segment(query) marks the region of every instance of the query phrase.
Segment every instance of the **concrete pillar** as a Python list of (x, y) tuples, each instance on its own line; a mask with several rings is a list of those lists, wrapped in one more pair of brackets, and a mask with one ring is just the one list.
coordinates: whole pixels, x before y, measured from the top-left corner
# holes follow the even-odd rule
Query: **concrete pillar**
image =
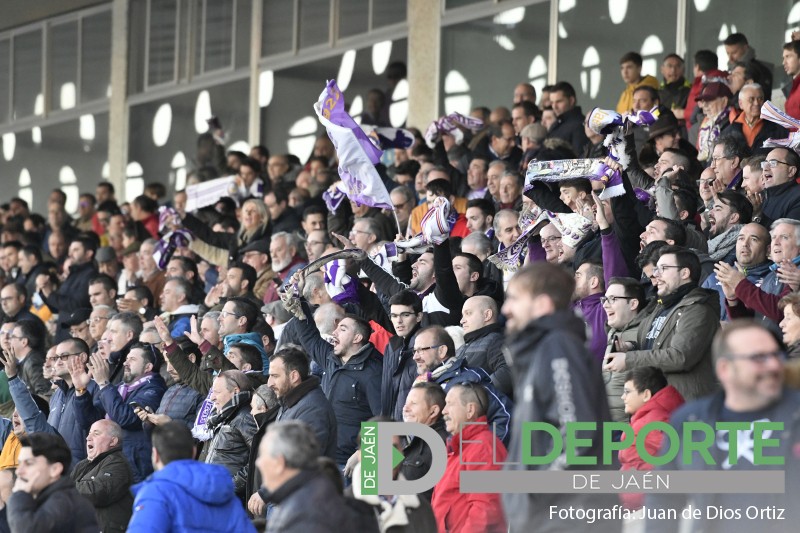
[(112, 0), (112, 27), (111, 70), (111, 94), (109, 106), (108, 158), (110, 170), (109, 180), (115, 187), (117, 200), (125, 202), (126, 170), (128, 159), (129, 119), (127, 101), (128, 60), (129, 4), (130, 0)]
[(408, 0), (408, 54), (409, 110), (407, 124), (424, 130), (431, 121), (439, 117), (440, 84), (441, 76), (440, 67), (441, 45), (441, 23), (443, 7), (443, 0)]
[(259, 102), (260, 76), (259, 61), (261, 57), (263, 2), (259, 1), (252, 1), (251, 28), (250, 65), (250, 82), (249, 105), (248, 141), (251, 147), (260, 144), (261, 130), (260, 122), (261, 116)]

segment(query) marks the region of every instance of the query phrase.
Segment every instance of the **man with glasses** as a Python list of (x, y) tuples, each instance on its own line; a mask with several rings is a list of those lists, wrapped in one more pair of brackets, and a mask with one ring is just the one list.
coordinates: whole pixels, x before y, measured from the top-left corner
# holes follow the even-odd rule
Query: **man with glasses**
[(48, 357), (48, 362), (53, 364), (57, 387), (50, 401), (50, 412), (47, 416), (40, 410), (23, 381), (19, 379), (17, 361), (12, 357), (4, 357), (1, 361), (5, 368), (12, 398), (29, 434), (37, 432), (44, 432), (61, 435), (69, 446), (74, 463), (79, 462), (87, 457), (86, 440), (89, 425), (102, 418), (101, 412), (91, 409), (84, 412), (82, 419), (75, 401), (76, 390), (70, 372), (70, 365), (85, 367), (89, 357), (89, 347), (80, 339), (69, 338), (57, 345), (54, 353)]
[(16, 283), (7, 283), (0, 291), (0, 306), (7, 320), (14, 321), (25, 319), (42, 321), (38, 317), (30, 312), (27, 305), (27, 295), (25, 287)]
[(710, 168), (713, 169), (716, 181), (714, 185), (717, 191), (723, 189), (731, 190), (738, 190), (741, 188), (742, 174), (742, 162), (743, 158), (749, 156), (749, 149), (744, 143), (744, 139), (735, 136), (723, 136), (718, 139), (714, 145), (710, 161)]
[(395, 213), (400, 224), (401, 234), (406, 232), (412, 211), (416, 205), (415, 197), (411, 188), (405, 185), (401, 185), (393, 188), (390, 194)]
[(305, 248), (309, 262), (312, 262), (324, 255), (325, 250), (331, 246), (331, 242), (325, 230), (320, 229), (318, 230), (313, 230), (308, 233), (305, 243)]
[(800, 220), (800, 188), (796, 181), (800, 164), (800, 157), (795, 151), (782, 148), (775, 148), (768, 153), (766, 159), (762, 164), (764, 185), (762, 215), (759, 222), (768, 228), (775, 219), (786, 218)]
[(19, 366), (19, 373), (20, 377), (32, 393), (44, 397), (49, 397), (51, 393), (50, 382), (44, 378), (42, 369), (45, 357), (44, 346), (46, 331), (41, 321), (21, 320), (16, 323), (9, 339), (9, 349), (5, 352), (8, 356), (16, 358)]
[[(615, 277), (610, 279), (604, 295), (600, 300), (607, 317), (608, 332), (606, 338), (607, 344), (605, 350), (606, 354), (619, 351), (624, 347), (628, 346), (632, 347), (637, 341), (637, 332), (639, 324), (646, 315), (641, 312), (647, 304), (642, 284), (636, 279), (624, 277)], [(625, 382), (625, 372), (613, 372), (609, 370), (604, 370), (603, 375), (605, 383), (612, 420), (616, 422), (628, 422), (629, 417), (625, 412), (621, 397)]]
[(489, 423), (497, 437), (506, 444), (510, 436), (510, 420), (513, 404), (507, 396), (495, 388), (489, 375), (483, 368), (468, 368), (466, 358), (457, 358), (453, 339), (442, 326), (430, 326), (419, 331), (414, 341), (413, 359), (416, 364), (418, 376), (416, 382), (424, 381), (437, 383), (446, 391), (455, 384), (471, 383), (482, 385), (486, 390), (489, 397), (486, 409)]
[(404, 406), (408, 393), (412, 386), (417, 375), (416, 366), (413, 357), (413, 345), (423, 317), (422, 308), (422, 301), (414, 291), (404, 290), (394, 295), (390, 300), (390, 316), (396, 335), (389, 340), (384, 352), (383, 363), (381, 405), (381, 415), (392, 417), (396, 421), (402, 420)]
[(719, 328), (719, 299), (715, 291), (698, 287), (701, 273), (700, 260), (694, 252), (678, 246), (666, 246), (660, 249), (654, 272), (658, 300), (640, 324), (637, 331), (637, 342), (633, 347), (625, 346), (606, 355), (604, 370), (618, 372), (646, 366), (653, 366), (661, 369), (665, 374), (669, 383), (675, 387), (685, 399), (695, 399), (713, 391), (716, 387), (712, 366), (710, 349), (713, 336)]
[(96, 349), (98, 344), (107, 328), (108, 321), (118, 313), (111, 306), (98, 306), (92, 309), (87, 321), (88, 325), (88, 330), (91, 341), (85, 340), (93, 353)]
[[(658, 468), (664, 470), (705, 470), (730, 471), (785, 470), (786, 490), (776, 494), (696, 494), (692, 495), (673, 493), (648, 494), (645, 504), (649, 509), (683, 509), (688, 502), (692, 507), (705, 509), (706, 505), (727, 509), (752, 508), (765, 509), (781, 509), (781, 520), (749, 519), (746, 526), (742, 520), (720, 515), (714, 522), (714, 530), (732, 532), (765, 530), (779, 532), (796, 531), (800, 513), (796, 500), (800, 462), (792, 451), (800, 448), (800, 420), (797, 416), (800, 392), (784, 388), (785, 355), (774, 335), (762, 325), (750, 320), (736, 320), (714, 337), (712, 350), (716, 377), (722, 385), (722, 391), (685, 405), (672, 414), (671, 424), (680, 433), (687, 421), (700, 420), (711, 425), (723, 422), (745, 424), (745, 430), (718, 430), (708, 450), (716, 466), (708, 466), (699, 454), (692, 454), (689, 464), (684, 459), (686, 450), (678, 450), (673, 460)], [(753, 452), (759, 445), (753, 425), (766, 422), (781, 423), (781, 428), (758, 433), (764, 438), (772, 439), (773, 445), (763, 449), (763, 456), (783, 459), (771, 465), (754, 465)], [(647, 531), (678, 531), (679, 521), (653, 520), (646, 524)], [(736, 442), (735, 464), (727, 459)]]

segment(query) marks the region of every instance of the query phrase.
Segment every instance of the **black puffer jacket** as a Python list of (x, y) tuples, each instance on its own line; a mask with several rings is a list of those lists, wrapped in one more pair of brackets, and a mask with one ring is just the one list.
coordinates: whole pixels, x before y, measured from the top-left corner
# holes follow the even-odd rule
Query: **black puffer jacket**
[[(371, 529), (359, 519), (353, 509), (337, 491), (332, 482), (323, 474), (317, 471), (304, 470), (286, 482), (267, 497), (267, 501), (276, 504), (267, 524), (266, 533), (320, 533), (356, 531), (367, 533), (378, 533), (377, 519), (374, 520), (374, 525)], [(373, 525), (371, 520), (369, 525)]]
[(417, 376), (416, 364), (413, 359), (413, 346), (418, 328), (408, 337), (395, 336), (391, 338), (384, 352), (383, 365), (381, 399), (381, 415), (392, 417), (395, 421), (402, 421), (402, 410), (408, 393), (412, 387)]
[(64, 476), (47, 487), (34, 499), (32, 495), (23, 491), (12, 493), (7, 503), (7, 513), (8, 521), (11, 531), (23, 533), (98, 533), (100, 529), (94, 509), (89, 501), (78, 493), (69, 477)]
[[(564, 452), (550, 464), (526, 466), (521, 464), (522, 424), (526, 422), (542, 422), (551, 424), (564, 433), (566, 422), (593, 422), (598, 424), (596, 432), (583, 432), (583, 438), (590, 439), (592, 446), (577, 449), (578, 455), (596, 458), (598, 464), (602, 463), (600, 423), (610, 420), (604, 384), (597, 359), (590, 353), (586, 345), (586, 325), (570, 311), (561, 311), (534, 320), (509, 340), (508, 349), (511, 355), (517, 401), (507, 468), (512, 470), (569, 469)], [(601, 532), (620, 531), (620, 521), (597, 521), (591, 524), (577, 520), (550, 520), (549, 507), (584, 509), (611, 508), (619, 502), (616, 494), (574, 494), (503, 494), (503, 502), (512, 532), (547, 532), (562, 531)], [(546, 432), (540, 431), (533, 434), (529, 454), (542, 455), (543, 451), (553, 449), (553, 438)], [(581, 465), (578, 469), (593, 469)]]
[(94, 260), (83, 264), (70, 266), (69, 275), (59, 288), (43, 299), (49, 308), (59, 316), (55, 341), (60, 342), (70, 337), (68, 327), (65, 322), (72, 312), (80, 308), (91, 307), (88, 294), (89, 283), (98, 273)]
[(571, 144), (576, 154), (582, 153), (584, 147), (588, 142), (584, 128), (584, 115), (579, 105), (557, 117), (556, 121), (551, 127), (546, 138), (558, 138), (566, 141)]
[(319, 378), (315, 376), (309, 376), (296, 387), (279, 400), (281, 405), (277, 417), (277, 421), (288, 420), (299, 420), (309, 425), (315, 433), (320, 445), (321, 454), (334, 459), (336, 454), (338, 432), (336, 417), (330, 402), (326, 397), (321, 387)]
[(255, 493), (259, 491), (262, 485), (262, 477), (255, 463), (258, 456), (260, 443), (269, 425), (277, 419), (279, 406), (276, 406), (264, 413), (257, 414), (254, 418), (258, 427), (257, 431), (254, 435), (250, 449), (247, 471), (245, 499), (245, 503), (249, 502), (250, 497)]
[(208, 426), (213, 432), (213, 436), (208, 445), (208, 450), (205, 457), (205, 463), (221, 465), (228, 470), (235, 482), (236, 494), (243, 498), (245, 493), (247, 478), (247, 472), (250, 450), (257, 427), (254, 419), (250, 413), (250, 404), (251, 394), (248, 390), (235, 394), (233, 398), (220, 412), (216, 412), (209, 417)]
[(456, 358), (466, 358), (466, 365), (471, 368), (481, 368), (489, 374), (495, 387), (509, 397), (513, 399), (513, 380), (511, 371), (505, 359), (502, 348), (505, 337), (503, 333), (503, 326), (499, 324), (491, 324), (472, 332), (465, 334), (465, 344), (456, 351)]
[(86, 459), (75, 465), (70, 475), (76, 486), (77, 491), (91, 502), (96, 511), (98, 520), (103, 532), (126, 531), (128, 523), (132, 514), (133, 498), (130, 490), (133, 480), (132, 472), (121, 447), (117, 447), (100, 454), (92, 461)]

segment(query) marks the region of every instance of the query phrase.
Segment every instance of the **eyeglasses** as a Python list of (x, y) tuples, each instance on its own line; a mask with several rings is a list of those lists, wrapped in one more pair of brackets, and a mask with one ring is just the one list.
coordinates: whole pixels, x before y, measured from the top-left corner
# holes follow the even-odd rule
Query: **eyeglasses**
[(23, 336), (8, 335), (9, 338), (14, 339), (18, 339), (16, 340), (27, 338)]
[(779, 351), (763, 352), (747, 355), (740, 355), (742, 356), (728, 354), (723, 357), (730, 360), (744, 360), (749, 361), (758, 365), (763, 365), (769, 360), (773, 358), (777, 359), (779, 361), (784, 361), (788, 355), (783, 351), (777, 350)]
[(413, 350), (413, 354), (416, 355), (424, 352), (431, 349), (435, 349), (442, 346), (443, 345), (433, 345), (435, 346), (431, 346), (419, 348), (414, 348)]
[(696, 180), (696, 184), (700, 187), (709, 186), (715, 181), (715, 177), (711, 179), (704, 179)]
[(634, 297), (614, 296), (602, 296), (600, 299), (601, 304), (604, 305), (608, 304), (613, 305), (615, 304), (617, 300), (630, 300), (635, 299)]
[(370, 235), (372, 234), (371, 232), (353, 229), (350, 230), (350, 235), (359, 234), (366, 234)]
[(393, 206), (395, 210), (399, 210), (404, 209), (407, 204), (407, 202), (403, 202), (405, 203), (397, 204), (393, 204)]
[(782, 164), (788, 166), (793, 166), (785, 162), (774, 159), (771, 159), (761, 162), (761, 168), (764, 170), (771, 168), (776, 168), (778, 164)]
[(11, 335), (13, 332), (13, 330), (0, 330), (0, 336), (4, 336), (6, 337), (11, 336)]
[(306, 241), (306, 247), (310, 247), (319, 245), (323, 245), (327, 244), (326, 242), (322, 241)]
[(0, 302), (5, 302), (17, 299), (17, 297), (2, 297), (1, 299), (0, 297)]
[(403, 313), (399, 313), (395, 314), (395, 313), (390, 314), (390, 319), (394, 320), (399, 318), (402, 319), (407, 319), (411, 317), (416, 315), (416, 313), (410, 312), (401, 312)]
[(91, 326), (97, 324), (102, 321), (108, 321), (110, 317), (105, 316), (107, 317), (94, 317), (89, 319), (88, 322)]
[(82, 354), (84, 352), (73, 352), (75, 353), (71, 353), (57, 354), (52, 357), (46, 358), (49, 360), (54, 361), (58, 360), (62, 361), (66, 361), (69, 357)]
[(553, 244), (557, 242), (558, 241), (562, 240), (562, 237), (550, 237), (542, 239), (541, 240), (542, 244)]
[(220, 314), (220, 318), (224, 319), (228, 317), (229, 316), (239, 317), (243, 316), (243, 315), (232, 312), (225, 311), (221, 311)]
[(680, 269), (685, 267), (681, 267), (676, 265), (656, 265), (653, 270), (653, 275), (660, 275), (664, 273), (665, 269), (672, 268)]
[(718, 157), (712, 157), (711, 159), (712, 163), (716, 164), (719, 160), (728, 159), (732, 159), (732, 157), (720, 156), (716, 156)]

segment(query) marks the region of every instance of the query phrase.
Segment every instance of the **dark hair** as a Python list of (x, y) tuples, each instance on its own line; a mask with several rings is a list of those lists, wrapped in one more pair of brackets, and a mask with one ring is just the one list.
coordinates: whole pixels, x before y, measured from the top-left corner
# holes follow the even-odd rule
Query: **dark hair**
[(410, 159), (396, 166), (395, 174), (410, 175), (413, 179), (419, 171), (420, 165), (415, 159)]
[(156, 213), (158, 210), (158, 203), (151, 198), (143, 194), (135, 198), (132, 203), (138, 206), (138, 208), (147, 213)]
[(719, 137), (714, 146), (721, 144), (723, 147), (723, 153), (726, 158), (738, 157), (740, 160), (740, 167), (741, 165), (741, 159), (750, 156), (750, 148), (738, 136), (730, 135), (724, 135)]
[(697, 195), (692, 191), (685, 189), (679, 189), (674, 191), (673, 192), (673, 196), (678, 212), (683, 211), (687, 211), (687, 221), (693, 221), (697, 213)]
[(442, 197), (449, 198), (452, 194), (452, 187), (451, 183), (447, 180), (443, 179), (436, 179), (429, 182), (425, 187), (426, 191)]
[(30, 447), (34, 457), (44, 456), (48, 464), (62, 463), (63, 468), (61, 475), (63, 477), (68, 475), (72, 459), (71, 451), (64, 439), (61, 435), (41, 432), (35, 432), (19, 437), (19, 440), (22, 447)]
[(95, 236), (93, 237), (85, 233), (81, 233), (71, 241), (80, 243), (83, 247), (85, 251), (89, 251), (96, 252), (99, 243), (96, 234), (91, 234)]
[(553, 85), (551, 92), (562, 92), (566, 98), (576, 98), (576, 93), (574, 88), (569, 82), (565, 81), (560, 81)]
[(289, 344), (281, 347), (270, 356), (270, 363), (276, 359), (281, 359), (288, 375), (293, 371), (297, 371), (303, 381), (310, 375), (310, 364), (309, 357), (303, 349), (296, 345)]
[(605, 291), (605, 281), (603, 273), (603, 266), (600, 262), (594, 261), (589, 258), (582, 261), (576, 265), (576, 270), (584, 264), (588, 264), (589, 266), (586, 273), (588, 280), (594, 277), (598, 279), (599, 286)]
[(262, 145), (257, 145), (252, 148), (252, 150), (254, 150), (258, 153), (260, 157), (264, 157), (269, 158), (270, 154), (269, 150), (266, 146)]
[(175, 261), (179, 262), (184, 273), (189, 272), (194, 273), (194, 278), (196, 282), (199, 275), (196, 262), (184, 256), (173, 256), (170, 260), (170, 262)]
[[(528, 117), (535, 117), (538, 122), (539, 118), (540, 120), (541, 112), (537, 106), (533, 102), (525, 100), (526, 101), (519, 102), (513, 105), (512, 109), (517, 108), (522, 108), (524, 113)], [(481, 159), (485, 159), (482, 156)]]
[(636, 257), (636, 264), (642, 270), (646, 265), (651, 264), (656, 265), (658, 251), (663, 247), (668, 246), (667, 241), (652, 241), (644, 246), (644, 247)]
[(571, 187), (576, 189), (580, 192), (584, 192), (591, 195), (592, 189), (591, 183), (589, 179), (581, 178), (564, 179), (558, 183), (559, 188)]
[(701, 265), (697, 254), (690, 250), (681, 246), (664, 246), (658, 250), (658, 258), (668, 254), (676, 255), (676, 264), (680, 269), (687, 268), (690, 272), (690, 279), (693, 284), (698, 284), (701, 276)]
[(421, 389), (425, 391), (426, 402), (430, 405), (438, 405), (441, 411), (445, 405), (445, 392), (439, 383), (432, 382), (419, 382), (413, 385), (412, 389)]
[(234, 297), (229, 299), (226, 303), (229, 302), (233, 303), (234, 308), (233, 310), (238, 316), (242, 316), (246, 318), (247, 330), (251, 330), (256, 321), (256, 320), (260, 313), (260, 309), (258, 309), (248, 300), (242, 297)]
[(650, 86), (644, 85), (639, 85), (634, 90), (634, 94), (638, 92), (648, 92), (648, 96), (654, 101), (660, 101), (659, 92), (654, 88)]
[(666, 62), (667, 60), (672, 58), (677, 59), (683, 64), (684, 63), (684, 59), (682, 57), (675, 53), (670, 53), (663, 58), (662, 62)]
[(442, 326), (432, 325), (422, 329), (416, 334), (418, 336), (425, 332), (431, 332), (434, 338), (433, 341), (437, 346), (444, 346), (447, 348), (446, 359), (455, 355), (455, 347), (453, 339), (446, 330)]
[(151, 439), (152, 445), (156, 450), (162, 463), (165, 465), (177, 460), (193, 459), (194, 454), (194, 441), (190, 430), (184, 423), (176, 421), (170, 421), (165, 424), (155, 426), (151, 435)]
[(229, 346), (229, 348), (236, 348), (240, 351), (243, 361), (250, 364), (252, 370), (262, 371), (263, 367), (263, 362), (261, 357), (261, 353), (254, 345), (246, 343), (236, 343)]
[(143, 358), (153, 366), (152, 371), (157, 373), (161, 366), (162, 358), (161, 354), (155, 346), (155, 345), (147, 343), (136, 342), (131, 345), (130, 350), (139, 349), (143, 351)]
[(470, 274), (477, 272), (479, 275), (478, 281), (481, 281), (483, 278), (483, 264), (479, 258), (473, 254), (464, 252), (458, 252), (454, 254), (453, 253), (453, 257), (462, 257), (466, 259)]
[(314, 215), (319, 214), (324, 216), (322, 217), (327, 217), (327, 210), (322, 206), (317, 204), (313, 204), (305, 208), (302, 214), (303, 221), (305, 221), (310, 215)]
[(613, 285), (619, 285), (623, 287), (624, 295), (629, 298), (635, 298), (638, 303), (636, 309), (638, 311), (642, 309), (647, 305), (644, 288), (638, 280), (628, 277), (612, 277), (608, 282), (607, 286), (610, 287)]
[(390, 298), (389, 303), (390, 306), (395, 305), (406, 306), (411, 307), (415, 313), (422, 313), (422, 301), (416, 292), (406, 289), (408, 290), (403, 290), (395, 294)]
[(260, 162), (256, 159), (249, 157), (245, 156), (244, 158), (240, 158), (240, 166), (246, 166), (252, 169), (257, 175), (261, 174), (262, 170), (262, 166)]
[(783, 45), (783, 50), (791, 51), (795, 53), (796, 55), (800, 56), (800, 40), (793, 40)]
[(731, 210), (739, 215), (739, 219), (738, 224), (747, 224), (752, 221), (753, 207), (749, 200), (743, 195), (737, 192), (730, 190), (725, 190), (717, 194), (717, 199), (730, 208)]
[(511, 121), (507, 119), (501, 119), (489, 125), (489, 136), (497, 138), (503, 138), (503, 127), (508, 126), (513, 128), (513, 125)]
[(761, 171), (761, 163), (766, 160), (766, 154), (756, 154), (742, 160), (741, 164), (741, 168), (749, 167), (753, 171)]
[(13, 248), (18, 252), (23, 248), (23, 244), (19, 241), (13, 240), (15, 241), (9, 241), (2, 244), (2, 248)]
[(108, 181), (99, 181), (96, 187), (99, 188), (106, 188), (111, 194), (112, 196), (115, 192), (115, 189), (114, 184)]
[(79, 353), (86, 353), (87, 357), (92, 353), (87, 343), (82, 339), (75, 337), (71, 337), (61, 342), (71, 342), (73, 347), (72, 349)]
[[(248, 292), (253, 292), (255, 284), (258, 277), (257, 273), (253, 267), (248, 264), (241, 262), (236, 262), (229, 268), (234, 268), (242, 270), (242, 280), (248, 281), (248, 286), (247, 288)], [(248, 324), (251, 325), (253, 321), (248, 321)]]
[(144, 190), (153, 194), (158, 198), (162, 198), (166, 196), (167, 192), (166, 193), (166, 188), (162, 183), (158, 182), (151, 182), (146, 185)]
[(272, 190), (266, 194), (274, 194), (276, 204), (287, 203), (289, 198), (289, 191), (286, 186), (281, 183), (276, 183), (272, 188)]
[(745, 35), (737, 32), (738, 33), (732, 33), (723, 41), (723, 45), (749, 45), (748, 41)]
[(28, 340), (30, 348), (37, 350), (43, 347), (46, 336), (46, 330), (41, 321), (30, 319), (21, 319), (16, 322), (16, 328), (20, 329), (21, 336)]
[(154, 297), (150, 289), (142, 284), (127, 288), (126, 292), (132, 291), (136, 299), (141, 300), (147, 300), (148, 306), (152, 307), (154, 304)]
[(24, 245), (20, 251), (24, 254), (29, 257), (34, 257), (37, 263), (42, 263), (42, 253), (41, 248), (35, 245), (29, 245)]
[(665, 239), (672, 240), (675, 246), (683, 246), (686, 242), (686, 229), (682, 224), (672, 219), (667, 218), (665, 217), (657, 216), (652, 218), (655, 221), (660, 221), (666, 224), (665, 235)]
[(717, 68), (718, 64), (718, 57), (716, 53), (710, 50), (699, 50), (694, 55), (694, 61), (699, 70), (704, 73)]
[(632, 381), (635, 388), (639, 393), (643, 393), (645, 390), (649, 390), (653, 396), (669, 384), (662, 370), (656, 367), (650, 366), (635, 368), (627, 372), (625, 376), (625, 381)]
[(90, 280), (89, 285), (101, 284), (106, 291), (115, 290), (115, 295), (118, 288), (118, 284), (111, 277), (106, 274), (98, 274)]
[(643, 63), (643, 59), (641, 55), (635, 52), (628, 52), (621, 57), (619, 61), (620, 65), (628, 62), (632, 62), (638, 66), (641, 67)]
[(467, 209), (473, 207), (480, 209), (484, 216), (490, 216), (494, 217), (496, 213), (496, 208), (493, 202), (485, 198), (476, 198), (478, 199), (469, 200), (467, 204)]
[(357, 315), (350, 313), (346, 313), (345, 318), (351, 319), (355, 324), (355, 333), (361, 335), (363, 339), (362, 344), (366, 344), (370, 341), (370, 337), (373, 332), (372, 328), (368, 321), (362, 318)]

